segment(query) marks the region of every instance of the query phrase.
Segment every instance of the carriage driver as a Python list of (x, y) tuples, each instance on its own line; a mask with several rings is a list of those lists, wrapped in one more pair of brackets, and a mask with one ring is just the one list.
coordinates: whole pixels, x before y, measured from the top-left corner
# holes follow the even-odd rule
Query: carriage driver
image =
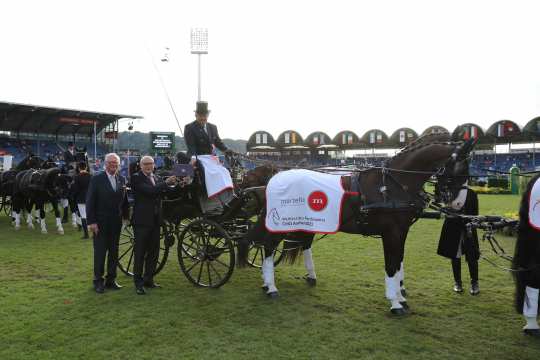
[(73, 142), (69, 142), (67, 148), (67, 149), (64, 153), (64, 160), (66, 164), (66, 165), (76, 162), (75, 149), (74, 144)]
[[(187, 155), (190, 159), (191, 165), (195, 166), (197, 162), (197, 155), (215, 155), (215, 148), (219, 149), (227, 155), (233, 155), (234, 151), (226, 147), (219, 135), (216, 125), (207, 122), (208, 116), (210, 112), (208, 109), (208, 103), (204, 101), (198, 101), (196, 104), (195, 116), (196, 120), (186, 125), (184, 131), (184, 136), (187, 149)], [(232, 199), (232, 192), (228, 191), (221, 194), (215, 199), (208, 199), (208, 196), (200, 195), (200, 201), (204, 212), (210, 213), (214, 212), (218, 213), (223, 211), (222, 204), (226, 204)]]

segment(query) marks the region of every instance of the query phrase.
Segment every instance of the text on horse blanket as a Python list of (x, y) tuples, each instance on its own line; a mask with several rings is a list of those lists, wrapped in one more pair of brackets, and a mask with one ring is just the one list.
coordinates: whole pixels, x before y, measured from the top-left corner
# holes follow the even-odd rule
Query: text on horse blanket
[(301, 169), (281, 172), (272, 177), (266, 189), (267, 209), (265, 223), (268, 231), (278, 233), (300, 231), (322, 233), (334, 233), (338, 231), (340, 223), (342, 201), (345, 193), (341, 181), (342, 176)]

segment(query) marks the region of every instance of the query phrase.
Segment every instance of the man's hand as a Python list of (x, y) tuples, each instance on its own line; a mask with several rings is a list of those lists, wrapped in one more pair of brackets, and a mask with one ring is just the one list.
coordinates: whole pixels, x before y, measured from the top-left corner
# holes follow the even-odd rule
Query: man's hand
[(98, 228), (98, 224), (96, 223), (92, 224), (90, 224), (88, 225), (88, 229), (95, 235), (97, 236), (99, 230)]
[(173, 186), (177, 184), (177, 181), (176, 176), (172, 176), (168, 177), (165, 181), (165, 183), (169, 186)]

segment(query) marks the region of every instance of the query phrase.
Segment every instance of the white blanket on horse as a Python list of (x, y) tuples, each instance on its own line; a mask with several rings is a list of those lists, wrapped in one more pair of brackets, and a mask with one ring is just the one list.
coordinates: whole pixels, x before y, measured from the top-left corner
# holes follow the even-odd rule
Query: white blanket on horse
[(342, 201), (345, 193), (341, 181), (341, 176), (306, 170), (291, 170), (281, 172), (272, 177), (266, 189), (267, 210), (266, 221), (267, 230), (275, 233), (300, 231), (322, 233), (336, 233), (340, 227)]
[(540, 230), (540, 181), (536, 180), (531, 190), (529, 200), (529, 224), (537, 230)]
[(233, 189), (233, 183), (229, 172), (220, 162), (218, 157), (211, 155), (199, 155), (197, 158), (204, 169), (205, 181), (207, 193), (209, 198), (213, 197), (228, 189)]

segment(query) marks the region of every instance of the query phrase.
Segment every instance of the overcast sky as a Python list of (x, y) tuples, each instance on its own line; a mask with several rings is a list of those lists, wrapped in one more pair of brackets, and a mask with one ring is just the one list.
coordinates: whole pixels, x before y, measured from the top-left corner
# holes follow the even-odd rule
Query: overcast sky
[[(197, 96), (197, 56), (190, 54), (190, 28), (207, 27), (209, 32), (209, 54), (202, 57), (202, 96), (212, 111), (209, 121), (217, 124), (222, 138), (246, 139), (257, 130), (266, 130), (275, 136), (292, 128), (304, 136), (319, 129), (334, 137), (340, 130), (352, 130), (361, 136), (369, 129), (378, 128), (390, 134), (399, 127), (408, 126), (420, 132), (431, 125), (443, 125), (451, 131), (459, 124), (473, 122), (485, 127), (498, 120), (510, 119), (522, 126), (529, 120), (540, 115), (540, 53), (538, 23), (540, 1), (438, 1), (434, 0), (324, 1), (200, 1), (16, 1), (2, 1), (0, 69), (0, 101), (6, 101), (145, 116), (144, 120), (135, 122), (135, 131), (179, 131), (158, 78), (161, 74), (182, 128), (192, 120)], [(165, 47), (169, 47), (169, 63), (160, 62)]]

